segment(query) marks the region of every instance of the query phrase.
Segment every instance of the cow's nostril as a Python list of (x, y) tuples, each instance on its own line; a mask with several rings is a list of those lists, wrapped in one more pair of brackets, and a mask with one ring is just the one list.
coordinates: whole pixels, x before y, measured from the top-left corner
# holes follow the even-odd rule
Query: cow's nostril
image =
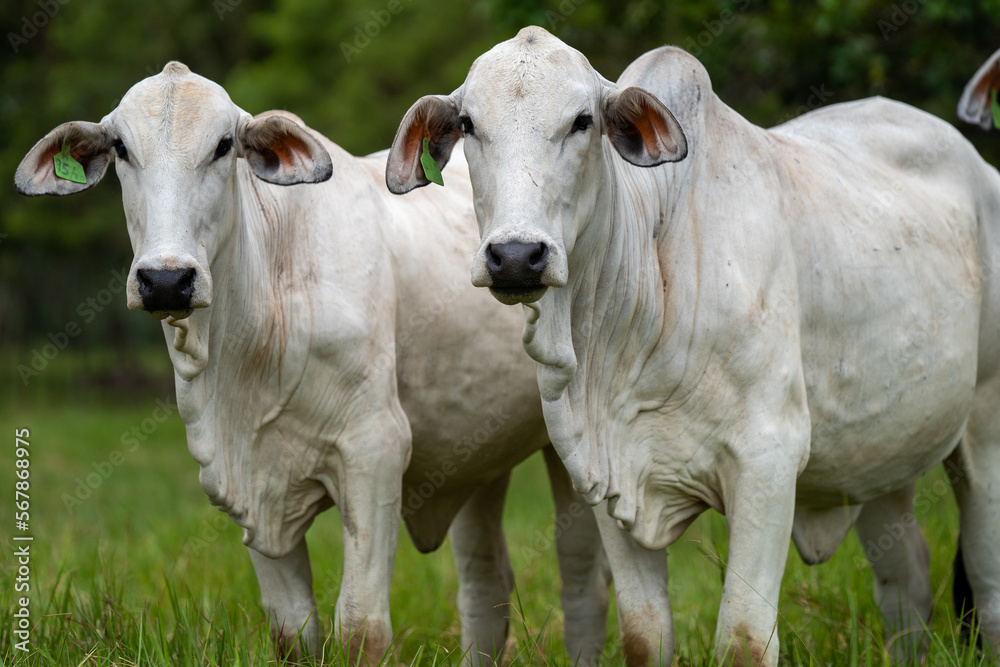
[(493, 287), (503, 289), (523, 289), (540, 287), (542, 276), (547, 264), (549, 249), (544, 243), (509, 242), (505, 243), (490, 244), (487, 249), (486, 258), (487, 268), (491, 275)]
[(184, 272), (178, 281), (178, 290), (181, 295), (189, 300), (193, 297), (195, 270), (191, 268)]
[(137, 279), (139, 283), (139, 290), (141, 295), (148, 293), (152, 290), (152, 284), (145, 270), (137, 270)]
[(164, 311), (189, 310), (195, 287), (196, 270), (192, 268), (184, 269), (140, 269), (136, 271), (139, 294), (142, 300), (143, 308), (148, 311)]
[(538, 247), (531, 253), (528, 259), (529, 267), (533, 270), (541, 272), (545, 266), (549, 252), (547, 245), (543, 243), (534, 244)]
[(489, 244), (487, 247), (487, 267), (491, 274), (498, 272), (502, 269), (503, 262), (502, 257), (495, 252), (493, 244)]

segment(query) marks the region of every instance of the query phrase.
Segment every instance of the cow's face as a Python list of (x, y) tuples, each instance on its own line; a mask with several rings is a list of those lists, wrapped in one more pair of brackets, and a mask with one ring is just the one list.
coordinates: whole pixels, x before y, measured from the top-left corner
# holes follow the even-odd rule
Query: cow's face
[(569, 277), (569, 258), (579, 234), (600, 208), (610, 206), (612, 195), (608, 186), (607, 146), (601, 137), (606, 134), (615, 150), (634, 165), (653, 166), (685, 157), (687, 141), (672, 115), (652, 94), (637, 88), (621, 89), (601, 77), (583, 56), (542, 29), (536, 27), (523, 29), (517, 37), (501, 44), (476, 60), (463, 86), (449, 97), (424, 97), (410, 109), (399, 129), (387, 163), (387, 186), (397, 194), (428, 183), (417, 166), (423, 136), (431, 137), (431, 154), (439, 163), (446, 160), (457, 137), (464, 134), (482, 242), (472, 265), (472, 284), (488, 287), (497, 299), (507, 304), (536, 302), (549, 287), (564, 287)]
[[(254, 119), (235, 105), (221, 86), (192, 73), (182, 63), (169, 63), (161, 74), (145, 79), (128, 91), (119, 105), (99, 123), (74, 122), (61, 125), (48, 134), (26, 155), (15, 176), (15, 185), (23, 195), (70, 194), (92, 187), (100, 180), (112, 158), (123, 189), (123, 202), (134, 255), (127, 286), (128, 308), (146, 311), (161, 320), (169, 315), (181, 320), (197, 308), (209, 307), (212, 299), (211, 263), (226, 244), (234, 239), (235, 227), (242, 221), (237, 194), (237, 158), (245, 157), (257, 178), (282, 185), (326, 180), (332, 171), (329, 154), (308, 132), (287, 117), (269, 114)], [(65, 145), (83, 169), (85, 184), (58, 177), (52, 162)]]

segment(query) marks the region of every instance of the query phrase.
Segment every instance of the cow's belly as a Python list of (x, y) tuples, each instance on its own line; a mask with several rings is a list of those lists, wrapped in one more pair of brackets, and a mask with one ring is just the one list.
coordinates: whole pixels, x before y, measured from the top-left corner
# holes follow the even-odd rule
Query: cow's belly
[(892, 410), (879, 417), (871, 416), (859, 420), (856, 415), (846, 415), (851, 424), (837, 423), (845, 414), (826, 414), (814, 428), (809, 462), (797, 481), (796, 500), (801, 506), (818, 508), (860, 504), (902, 487), (921, 475), (944, 459), (955, 446), (962, 435), (970, 406), (971, 391), (956, 390), (955, 394), (967, 397), (961, 401), (950, 401), (918, 416), (918, 411)]
[(905, 485), (943, 459), (960, 438), (976, 384), (980, 301), (978, 280), (969, 281), (962, 258), (927, 254), (928, 270), (904, 272), (890, 268), (843, 270), (835, 278), (846, 290), (840, 308), (828, 313), (812, 312), (803, 325), (803, 361), (812, 430), (809, 462), (798, 481), (798, 503), (816, 507), (863, 502)]
[[(441, 341), (447, 350), (426, 357), (429, 364), (405, 362), (405, 372), (400, 373), (400, 400), (410, 423), (413, 440), (411, 459), (404, 480), (404, 486), (416, 488), (423, 497), (459, 494), (461, 502), (472, 492), (511, 468), (548, 443), (533, 363), (523, 352), (515, 331), (508, 342), (499, 340), (478, 341), (470, 334), (461, 341)], [(404, 492), (413, 503), (422, 504), (404, 487)], [(420, 350), (413, 350), (414, 357), (422, 356)], [(404, 509), (409, 500), (404, 496)]]
[[(413, 437), (413, 449), (406, 481), (416, 483), (428, 473), (454, 466), (460, 471), (447, 476), (446, 486), (475, 487), (495, 477), (547, 443), (534, 363), (524, 352), (520, 340), (522, 317), (519, 310), (500, 305), (486, 292), (465, 284), (456, 285), (452, 302), (428, 326), (402, 327), (397, 337), (397, 373), (400, 402), (409, 421)], [(488, 331), (480, 323), (490, 321)]]
[(440, 309), (412, 298), (403, 311), (397, 334), (397, 374), (400, 401), (412, 431), (412, 453), (403, 481), (402, 512), (415, 545), (424, 552), (438, 547), (457, 512), (470, 496), (548, 443), (534, 363), (524, 352), (520, 337), (523, 320), (520, 310), (500, 305), (484, 290), (475, 289), (468, 282), (463, 261), (462, 278), (436, 292), (447, 303)]

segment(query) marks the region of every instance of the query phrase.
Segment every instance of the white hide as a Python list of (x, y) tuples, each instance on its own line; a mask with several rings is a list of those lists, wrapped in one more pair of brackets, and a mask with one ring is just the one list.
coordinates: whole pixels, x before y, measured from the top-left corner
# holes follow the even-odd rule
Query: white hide
[[(642, 55), (614, 84), (604, 80), (578, 52), (539, 28), (528, 28), (477, 59), (463, 85), (449, 97), (421, 99), (402, 122), (393, 153), (421, 107), (453, 115), (455, 132), (463, 131), (482, 243), (471, 270), (477, 284), (486, 284), (485, 257), (491, 242), (552, 243), (549, 272), (566, 276), (564, 287), (553, 282), (539, 301), (525, 305), (524, 349), (536, 360), (548, 432), (577, 489), (593, 504), (607, 499), (610, 514), (646, 549), (664, 549), (706, 508), (726, 513), (730, 531), (730, 553), (716, 636), (718, 658), (753, 665), (777, 663), (776, 613), (789, 536), (809, 563), (826, 560), (860, 515), (859, 535), (879, 539), (877, 519), (912, 508), (912, 482), (959, 447), (963, 466), (956, 485), (962, 508), (962, 542), (985, 637), (1000, 647), (1000, 420), (995, 416), (1000, 390), (1000, 294), (993, 278), (998, 257), (1000, 177), (951, 126), (909, 106), (878, 98), (823, 108), (768, 131), (750, 124), (716, 97), (704, 67), (683, 50), (667, 47)], [(925, 546), (918, 530), (904, 539), (894, 536), (891, 558), (875, 566), (887, 627), (912, 637), (892, 647), (898, 655), (919, 645), (921, 624), (931, 612)], [(631, 111), (636, 141), (608, 140), (609, 123), (623, 113), (614, 100), (631, 86), (647, 91), (662, 103)], [(687, 152), (655, 155), (665, 144), (649, 128), (666, 128)], [(398, 178), (403, 153), (389, 156), (387, 180), (403, 189), (421, 185)], [(644, 600), (618, 597), (623, 617), (644, 618)], [(615, 579), (635, 567), (608, 550)], [(584, 133), (571, 129), (581, 114), (591, 114), (594, 126)], [(646, 649), (665, 638), (645, 635)], [(633, 165), (671, 162), (648, 170)], [(650, 653), (634, 652), (637, 665)]]
[[(222, 88), (173, 62), (161, 74), (138, 83), (100, 124), (68, 124), (55, 129), (26, 156), (15, 180), (25, 194), (63, 194), (95, 185), (114, 151), (127, 151), (115, 159), (135, 255), (128, 285), (130, 307), (143, 308), (135, 275), (142, 267), (196, 270), (191, 310), (158, 313), (175, 371), (178, 404), (205, 494), (243, 528), (276, 636), (287, 647), (305, 623), (304, 644), (318, 650), (321, 641), (304, 534), (317, 514), (335, 503), (341, 512), (344, 529), (344, 568), (335, 626), (354, 656), (363, 635), (365, 658), (374, 665), (390, 644), (389, 589), (401, 511), (416, 546), (424, 552), (439, 547), (459, 510), (453, 540), (460, 574), (463, 639), (473, 663), (499, 656), (507, 629), (511, 575), (500, 522), (510, 468), (548, 443), (534, 373), (517, 340), (521, 317), (463, 282), (476, 243), (468, 170), (460, 159), (445, 172), (449, 188), (429, 190), (407, 200), (391, 197), (382, 184), (386, 153), (356, 159), (288, 114), (275, 111), (253, 118), (235, 106)], [(566, 592), (568, 642), (588, 665), (598, 660), (606, 613), (606, 580), (599, 539), (589, 510), (560, 536), (563, 573), (585, 582)], [(89, 173), (85, 187), (52, 178), (51, 157), (66, 136)], [(574, 499), (567, 479), (556, 506), (566, 513)], [(280, 183), (330, 180), (319, 184), (282, 187), (264, 181)], [(226, 140), (235, 140), (233, 149), (219, 157)]]

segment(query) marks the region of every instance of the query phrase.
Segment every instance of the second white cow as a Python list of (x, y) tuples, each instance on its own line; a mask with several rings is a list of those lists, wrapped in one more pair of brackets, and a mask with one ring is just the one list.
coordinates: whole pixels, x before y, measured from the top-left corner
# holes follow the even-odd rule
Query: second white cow
[[(100, 123), (70, 122), (53, 129), (25, 157), (14, 178), (18, 191), (28, 195), (69, 195), (95, 186), (113, 160), (121, 183), (126, 220), (135, 255), (127, 282), (128, 306), (160, 317), (175, 373), (178, 406), (205, 494), (242, 527), (277, 642), (288, 649), (302, 627), (305, 647), (317, 650), (322, 642), (304, 533), (318, 513), (335, 504), (343, 517), (343, 577), (335, 613), (336, 636), (354, 656), (376, 665), (390, 645), (389, 591), (401, 512), (416, 546), (424, 552), (439, 547), (449, 528), (459, 573), (462, 640), (474, 663), (499, 656), (507, 632), (512, 575), (500, 523), (510, 468), (548, 444), (532, 364), (514, 342), (520, 318), (460, 282), (476, 242), (467, 169), (461, 163), (447, 173), (449, 187), (408, 202), (388, 195), (381, 182), (386, 155), (355, 158), (283, 111), (251, 116), (237, 107), (221, 87), (172, 62), (162, 72), (135, 85)], [(600, 544), (588, 513), (561, 532), (557, 549), (563, 573), (568, 646), (588, 664), (597, 659), (603, 642), (607, 587)], [(554, 455), (548, 457), (560, 512), (567, 512), (574, 495)], [(68, 153), (81, 167), (80, 183), (56, 175), (54, 167)]]
[[(881, 99), (830, 106), (769, 130), (754, 126), (716, 97), (704, 66), (680, 48), (660, 48), (637, 59), (614, 84), (600, 76), (581, 54), (539, 28), (527, 28), (477, 59), (462, 86), (452, 94), (419, 99), (401, 122), (387, 165), (387, 185), (398, 194), (425, 184), (413, 143), (427, 135), (440, 165), (463, 133), (482, 241), (472, 267), (472, 280), (506, 303), (524, 303), (524, 347), (536, 362), (548, 432), (576, 487), (592, 504), (607, 500), (608, 511), (646, 549), (663, 549), (708, 507), (727, 515), (729, 554), (716, 634), (716, 656), (727, 664), (777, 665), (777, 608), (789, 537), (809, 564), (827, 559), (853, 525), (862, 539), (886, 548), (870, 556), (878, 598), (897, 657), (921, 650), (920, 634), (932, 608), (927, 546), (912, 518), (914, 480), (950, 455), (961, 513), (961, 547), (985, 638), (1000, 649), (1000, 286), (995, 270), (1000, 253), (1000, 177), (950, 125), (909, 106)], [(669, 602), (650, 569), (637, 568), (650, 578), (644, 595), (619, 601), (626, 655), (633, 664), (669, 663), (672, 646)], [(633, 560), (609, 548), (613, 574), (637, 570)]]

